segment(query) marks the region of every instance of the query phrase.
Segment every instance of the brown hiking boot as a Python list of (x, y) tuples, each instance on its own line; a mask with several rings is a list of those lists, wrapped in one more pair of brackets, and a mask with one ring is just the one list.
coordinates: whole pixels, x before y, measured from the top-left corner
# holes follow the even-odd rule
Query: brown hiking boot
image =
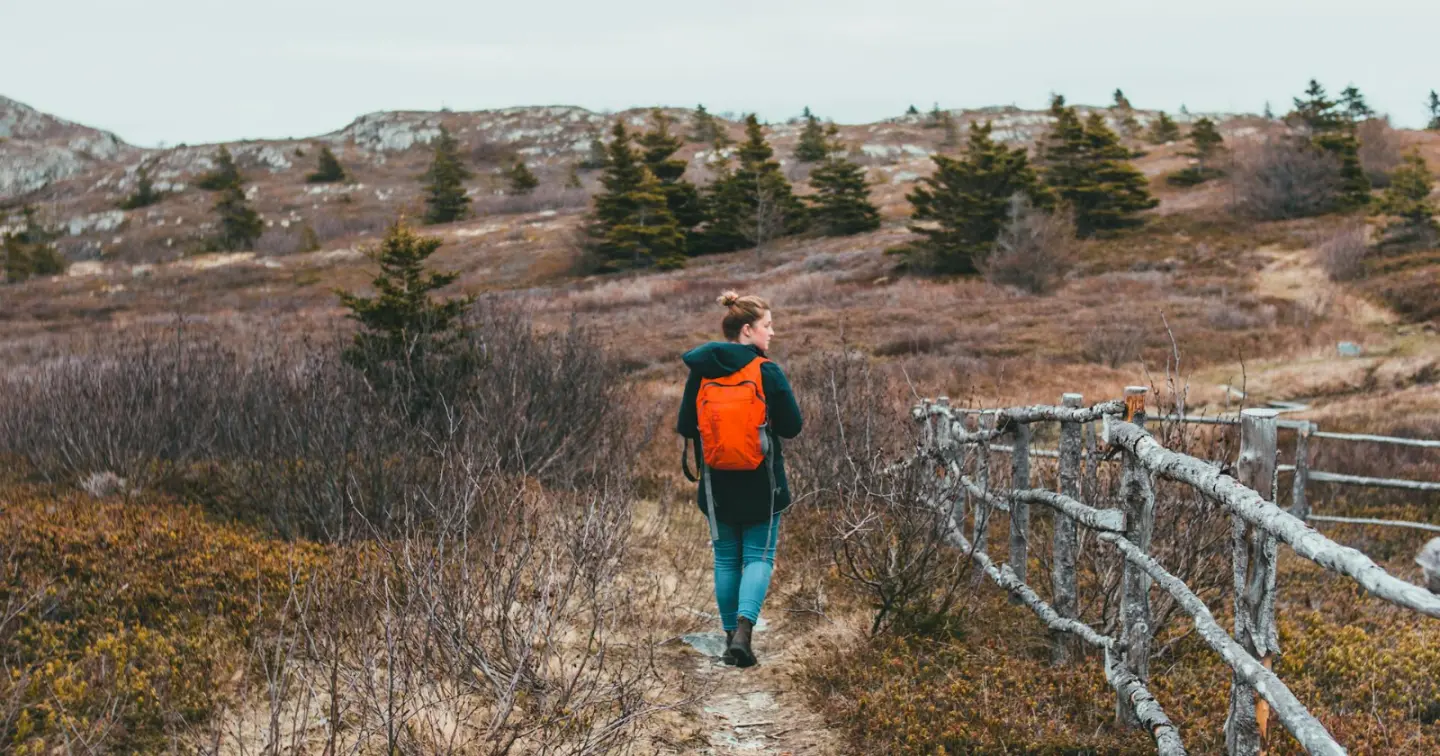
[(732, 654), (730, 647), (735, 631), (733, 630), (727, 630), (725, 633), (725, 649), (720, 657), (721, 661), (725, 664), (731, 666), (735, 665), (735, 660)]
[(751, 639), (753, 628), (753, 622), (747, 618), (741, 617), (738, 621), (737, 627), (728, 645), (727, 652), (732, 657), (734, 665), (741, 668), (751, 667), (757, 663), (751, 647)]

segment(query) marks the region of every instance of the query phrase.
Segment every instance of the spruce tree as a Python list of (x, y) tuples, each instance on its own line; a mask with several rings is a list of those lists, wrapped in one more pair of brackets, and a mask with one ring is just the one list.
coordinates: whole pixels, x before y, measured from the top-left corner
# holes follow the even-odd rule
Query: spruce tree
[(1305, 127), (1312, 133), (1324, 133), (1341, 128), (1343, 121), (1336, 109), (1338, 102), (1329, 99), (1323, 86), (1317, 80), (1311, 79), (1303, 98), (1294, 98), (1294, 110), (1286, 119)]
[(1149, 140), (1152, 144), (1161, 145), (1176, 141), (1180, 138), (1180, 130), (1178, 126), (1164, 111), (1160, 111), (1155, 122), (1152, 124), (1149, 136)]
[(164, 194), (154, 189), (153, 183), (150, 177), (147, 164), (142, 162), (137, 168), (136, 189), (119, 203), (120, 209), (131, 210), (145, 207), (159, 203), (163, 199)]
[(523, 161), (517, 158), (512, 165), (504, 174), (508, 184), (508, 192), (513, 195), (529, 195), (539, 186), (539, 179), (531, 172)]
[(949, 148), (959, 145), (959, 128), (953, 116), (948, 110), (942, 113), (942, 122), (941, 126), (944, 133), (944, 137), (939, 146)]
[(687, 233), (703, 222), (705, 213), (699, 190), (684, 178), (687, 168), (687, 161), (673, 157), (683, 145), (682, 139), (670, 131), (671, 120), (662, 110), (656, 109), (652, 112), (653, 128), (636, 140), (642, 150), (641, 158), (646, 167), (658, 182), (671, 213), (681, 229)]
[(1113, 98), (1113, 108), (1124, 111), (1131, 111), (1132, 107), (1130, 102), (1121, 89), (1117, 88), (1114, 93)]
[(698, 104), (692, 116), (691, 130), (688, 138), (692, 142), (707, 144), (714, 144), (721, 136), (723, 132), (713, 116), (708, 112), (703, 104)]
[(263, 224), (257, 213), (249, 206), (243, 187), (239, 185), (233, 185), (220, 190), (213, 210), (217, 216), (219, 229), (209, 242), (209, 249), (221, 251), (236, 251), (252, 249), (255, 241), (260, 237), (263, 231)]
[(1130, 154), (1097, 111), (1083, 125), (1072, 107), (1060, 107), (1055, 125), (1042, 143), (1043, 176), (1046, 184), (1074, 210), (1077, 229), (1081, 236), (1088, 236), (1099, 230), (1114, 229), (1138, 224), (1137, 212), (1155, 207), (1159, 203), (1148, 192), (1146, 178), (1129, 163)]
[(757, 117), (753, 114), (746, 117), (746, 139), (738, 149), (739, 165), (732, 173), (725, 167), (707, 189), (706, 199), (709, 223), (696, 240), (700, 252), (721, 252), (752, 246), (762, 249), (766, 242), (776, 237), (803, 231), (807, 227), (806, 207), (794, 194), (779, 165), (773, 158), (773, 150), (765, 139)]
[(579, 168), (587, 171), (603, 169), (606, 165), (607, 151), (606, 146), (598, 133), (591, 135), (587, 156), (580, 162)]
[(217, 151), (214, 158), (215, 167), (196, 181), (196, 186), (202, 189), (210, 191), (218, 191), (234, 186), (239, 186), (243, 184), (244, 180), (231, 154), (223, 144)]
[(1430, 119), (1427, 128), (1430, 130), (1440, 130), (1440, 94), (1433, 90), (1430, 93), (1427, 105), (1430, 115)]
[(1223, 148), (1223, 138), (1212, 120), (1207, 117), (1202, 117), (1193, 124), (1190, 139), (1193, 149), (1185, 154), (1196, 159), (1197, 164), (1166, 177), (1169, 183), (1180, 186), (1194, 186), (1224, 174), (1211, 165), (1212, 158)]
[(947, 111), (942, 111), (936, 102), (928, 114), (923, 127), (927, 129), (942, 128), (944, 117)]
[(1049, 206), (1053, 198), (1040, 183), (1023, 147), (1010, 149), (992, 139), (992, 125), (988, 123), (971, 125), (966, 148), (961, 159), (934, 154), (935, 172), (921, 179), (907, 198), (914, 208), (910, 230), (925, 237), (922, 241), (892, 251), (906, 255), (913, 263), (942, 273), (977, 274), (1005, 223), (1011, 196), (1022, 193), (1039, 206)]
[(1294, 98), (1295, 109), (1287, 118), (1291, 123), (1304, 128), (1308, 132), (1310, 145), (1333, 156), (1339, 161), (1341, 183), (1339, 209), (1359, 207), (1369, 202), (1371, 185), (1359, 157), (1360, 144), (1350, 107), (1357, 113), (1367, 109), (1362, 100), (1357, 103), (1358, 92), (1352, 87), (1345, 91), (1350, 101), (1344, 109), (1341, 102), (1329, 99), (1323, 86), (1312, 78), (1303, 98)]
[(806, 106), (803, 117), (806, 124), (801, 132), (794, 156), (799, 162), (806, 163), (817, 162), (825, 159), (829, 152), (830, 147), (827, 140), (825, 131), (820, 122)]
[(58, 231), (46, 227), (39, 219), (32, 205), (22, 206), (18, 230), (8, 231), (0, 241), (0, 254), (4, 255), (0, 261), (7, 283), (17, 283), (34, 276), (52, 276), (64, 273), (69, 263), (56, 248), (54, 242), (59, 235)]
[(879, 211), (869, 199), (869, 190), (862, 167), (837, 155), (832, 155), (812, 172), (809, 181), (816, 192), (808, 197), (811, 216), (816, 226), (826, 235), (839, 236), (856, 234), (877, 229), (880, 225)]
[(360, 370), (381, 389), (409, 388), (408, 406), (412, 414), (431, 405), (439, 388), (439, 375), (444, 364), (456, 358), (463, 331), (461, 317), (473, 298), (438, 300), (431, 295), (459, 278), (455, 272), (427, 272), (426, 261), (443, 243), (440, 238), (419, 236), (401, 219), (391, 226), (371, 256), (381, 269), (372, 281), (374, 297), (337, 291), (341, 303), (360, 327), (343, 356), (347, 363)]
[(464, 218), (468, 212), (470, 201), (462, 182), (471, 177), (471, 173), (462, 163), (457, 142), (445, 127), (441, 126), (433, 145), (433, 156), (431, 164), (422, 178), (426, 196), (425, 201), (427, 208), (424, 218), (426, 224), (448, 223)]
[(1276, 120), (1270, 101), (1266, 101), (1264, 107), (1262, 116), (1265, 120), (1270, 121)]
[(566, 182), (564, 186), (567, 189), (583, 189), (584, 185), (579, 175), (577, 164), (571, 164), (568, 171)]
[(905, 116), (910, 117), (918, 116), (919, 112), (915, 105), (911, 104), (905, 112)]
[(1361, 122), (1374, 116), (1374, 111), (1369, 107), (1360, 91), (1355, 85), (1352, 84), (1342, 91), (1339, 103), (1345, 118), (1352, 124)]
[(1386, 231), (1397, 231), (1410, 235), (1422, 233), (1431, 238), (1440, 229), (1435, 222), (1436, 206), (1430, 199), (1434, 184), (1434, 177), (1428, 167), (1424, 158), (1417, 150), (1406, 155), (1403, 164), (1391, 173), (1391, 183), (1385, 190), (1377, 208), (1383, 213), (1396, 217), (1397, 221)]
[(666, 193), (660, 181), (646, 168), (642, 166), (639, 184), (629, 194), (630, 212), (625, 219), (608, 230), (604, 242), (605, 253), (601, 265), (601, 271), (615, 271), (630, 268), (656, 267), (662, 269), (672, 269), (684, 266), (686, 246), (685, 236), (668, 206)]
[(322, 145), (317, 161), (317, 170), (307, 175), (306, 179), (308, 183), (331, 183), (343, 181), (347, 177), (344, 169), (328, 145)]

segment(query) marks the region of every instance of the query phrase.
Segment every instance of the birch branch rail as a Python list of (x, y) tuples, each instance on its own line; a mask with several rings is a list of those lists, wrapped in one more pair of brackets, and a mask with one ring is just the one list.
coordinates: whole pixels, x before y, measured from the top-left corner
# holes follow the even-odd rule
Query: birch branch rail
[(1328, 516), (1311, 515), (1308, 519), (1312, 521), (1331, 523), (1364, 525), (1387, 526), (1407, 528), (1440, 533), (1440, 525), (1406, 521)]
[(1338, 544), (1310, 528), (1301, 521), (1201, 460), (1166, 449), (1136, 425), (1107, 417), (1103, 431), (1106, 440), (1125, 449), (1153, 473), (1169, 479), (1188, 484), (1251, 524), (1284, 541), (1297, 553), (1332, 571), (1349, 576), (1374, 595), (1431, 617), (1440, 618), (1440, 597), (1421, 587), (1393, 577), (1358, 550)]
[(1117, 547), (1125, 558), (1148, 574), (1160, 588), (1173, 596), (1183, 609), (1194, 618), (1197, 631), (1205, 642), (1209, 645), (1270, 704), (1281, 721), (1306, 751), (1311, 754), (1342, 756), (1347, 753), (1294, 696), (1283, 682), (1240, 646), (1216, 621), (1206, 605), (1181, 581), (1123, 537), (1115, 534), (1101, 532), (1098, 538)]

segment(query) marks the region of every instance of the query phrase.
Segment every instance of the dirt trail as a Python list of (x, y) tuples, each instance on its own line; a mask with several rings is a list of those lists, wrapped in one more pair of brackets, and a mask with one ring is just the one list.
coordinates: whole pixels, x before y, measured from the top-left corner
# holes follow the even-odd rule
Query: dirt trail
[(720, 756), (739, 754), (774, 754), (784, 756), (815, 756), (844, 752), (842, 737), (828, 729), (822, 717), (812, 710), (793, 678), (804, 655), (807, 639), (813, 635), (781, 617), (772, 624), (763, 618), (754, 642), (760, 665), (744, 670), (723, 665), (717, 657), (723, 646), (723, 633), (695, 633), (671, 647), (685, 656), (684, 663), (710, 692), (696, 709), (700, 719), (700, 743), (692, 753)]

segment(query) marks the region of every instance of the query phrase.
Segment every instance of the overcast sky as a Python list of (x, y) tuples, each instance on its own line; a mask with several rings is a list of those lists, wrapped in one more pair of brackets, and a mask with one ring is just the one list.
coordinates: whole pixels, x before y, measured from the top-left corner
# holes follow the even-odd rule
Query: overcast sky
[(266, 137), (305, 137), (339, 129), (361, 113), (391, 109), (481, 109), (521, 105), (569, 104), (612, 110), (659, 104), (691, 107), (701, 101), (713, 112), (756, 110), (766, 121), (789, 118), (806, 106), (841, 123), (870, 122), (901, 113), (909, 104), (958, 108), (999, 104), (1044, 107), (1052, 90), (1077, 103), (1105, 104), (1118, 85), (1138, 108), (1260, 112), (1268, 99), (1280, 113), (1313, 76), (1335, 92), (1353, 81), (1376, 108), (1404, 126), (1423, 126), (1427, 93), (1440, 85), (1440, 3), (1435, 0), (839, 0), (601, 0), (451, 0), (230, 0), (0, 0), (0, 94), (72, 120), (114, 131), (128, 141), (146, 146)]

